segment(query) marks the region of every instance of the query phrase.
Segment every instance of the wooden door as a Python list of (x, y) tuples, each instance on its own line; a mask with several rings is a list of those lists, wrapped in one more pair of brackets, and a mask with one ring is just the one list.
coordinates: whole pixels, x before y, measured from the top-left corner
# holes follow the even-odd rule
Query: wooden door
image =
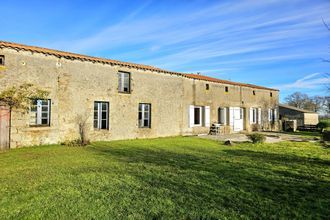
[(10, 113), (9, 108), (8, 108), (4, 106), (0, 106), (0, 150), (4, 150), (9, 149), (10, 145), (10, 134), (9, 136), (10, 128)]

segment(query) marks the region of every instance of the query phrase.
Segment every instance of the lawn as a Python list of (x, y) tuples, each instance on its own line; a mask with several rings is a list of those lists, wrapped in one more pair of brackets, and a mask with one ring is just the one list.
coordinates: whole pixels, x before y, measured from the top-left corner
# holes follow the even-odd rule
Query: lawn
[(325, 149), (317, 143), (283, 143), (254, 145), (246, 143), (228, 146), (215, 141), (190, 137), (176, 137), (147, 140), (140, 140), (105, 142), (99, 142), (86, 147), (46, 146), (18, 149), (0, 154), (0, 219), (36, 218), (43, 219), (98, 219), (102, 218), (113, 219), (212, 219), (261, 219), (328, 218), (330, 214), (330, 160), (329, 149)]

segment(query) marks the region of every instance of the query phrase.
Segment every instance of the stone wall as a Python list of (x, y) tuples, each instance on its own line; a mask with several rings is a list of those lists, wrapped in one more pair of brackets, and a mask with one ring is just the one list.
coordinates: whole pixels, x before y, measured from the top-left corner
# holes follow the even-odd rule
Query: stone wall
[[(29, 122), (29, 115), (15, 110), (12, 115), (11, 148), (23, 146), (58, 143), (79, 138), (78, 128), (79, 118), (84, 118), (87, 122), (87, 136), (91, 141), (162, 137), (189, 134), (208, 133), (209, 128), (205, 127), (189, 128), (189, 105), (206, 105), (211, 107), (211, 123), (218, 121), (218, 107), (240, 106), (246, 108), (246, 115), (249, 107), (262, 107), (265, 112), (268, 107), (276, 108), (278, 104), (278, 91), (272, 91), (274, 97), (270, 97), (270, 91), (203, 81), (191, 79), (175, 75), (122, 67), (114, 65), (96, 63), (54, 57), (55, 56), (3, 48), (0, 52), (6, 59), (6, 70), (1, 71), (0, 90), (10, 86), (25, 83), (32, 83), (50, 92), (49, 99), (51, 99), (51, 125), (47, 127), (30, 127)], [(105, 101), (110, 103), (109, 130), (94, 130), (93, 125), (93, 109), (94, 101)], [(138, 103), (151, 103), (151, 128), (138, 128), (138, 107)], [(118, 93), (118, 71), (131, 72), (131, 94)], [(251, 130), (246, 116), (246, 130)], [(224, 86), (229, 86), (229, 93), (224, 92)], [(268, 129), (266, 119), (262, 128)], [(204, 88), (206, 83), (210, 85), (209, 91)], [(257, 95), (251, 94), (254, 89)]]
[(304, 124), (313, 125), (317, 125), (319, 122), (319, 115), (316, 113), (304, 113)]

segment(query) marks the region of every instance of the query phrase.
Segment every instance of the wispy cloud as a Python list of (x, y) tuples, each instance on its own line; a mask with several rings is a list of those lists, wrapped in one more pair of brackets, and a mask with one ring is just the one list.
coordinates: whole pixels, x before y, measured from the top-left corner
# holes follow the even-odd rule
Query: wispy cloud
[[(311, 78), (301, 78), (301, 72), (326, 72), (324, 64), (315, 64), (328, 56), (328, 32), (324, 27), (322, 20), (330, 21), (330, 1), (322, 1), (294, 0), (290, 1), (280, 0), (266, 1), (252, 0), (250, 1), (225, 1), (209, 3), (194, 1), (183, 4), (180, 0), (176, 5), (175, 9), (167, 4), (162, 4), (157, 1), (149, 1), (125, 14), (117, 22), (103, 27), (80, 38), (67, 39), (61, 42), (53, 42), (46, 46), (93, 55), (99, 55), (121, 60), (142, 63), (176, 71), (189, 72), (200, 72), (217, 77), (224, 77), (245, 82), (278, 85), (274, 86), (286, 91), (305, 88), (316, 89), (329, 81), (321, 74), (307, 75)], [(311, 69), (304, 69), (307, 65)]]
[[(277, 15), (277, 12), (267, 13), (267, 9), (274, 6), (268, 2), (260, 1), (249, 1), (237, 4), (226, 4), (222, 3), (181, 15), (173, 15), (164, 11), (159, 11), (158, 15), (142, 16), (138, 17), (150, 3), (144, 5), (134, 11), (125, 17), (117, 24), (106, 27), (102, 30), (87, 37), (64, 42), (58, 42), (56, 46), (72, 50), (84, 52), (91, 50), (94, 51), (122, 47), (139, 44), (143, 47), (143, 43), (150, 44), (150, 48), (162, 48), (176, 50), (177, 46), (181, 49), (179, 53), (170, 55), (182, 56), (182, 54), (190, 55), (190, 57), (200, 57), (202, 56), (190, 53), (196, 51), (212, 57), (217, 55), (221, 56), (251, 52), (285, 46), (295, 41), (302, 41), (314, 37), (320, 36), (322, 33), (315, 32), (318, 29), (316, 24), (320, 22), (320, 16), (326, 14), (330, 8), (330, 6), (326, 7), (320, 6), (303, 10), (297, 10), (292, 16), (292, 11), (285, 11)], [(252, 10), (256, 10), (261, 8), (265, 12), (256, 14), (246, 13)], [(160, 55), (159, 55), (157, 59), (168, 58)], [(203, 55), (202, 58), (208, 58)]]
[(326, 74), (318, 73), (313, 73), (305, 76), (291, 83), (279, 85), (276, 87), (282, 90), (285, 90), (290, 89), (288, 90), (297, 89), (312, 89), (324, 87), (325, 89), (325, 86), (330, 84), (330, 78), (325, 75)]

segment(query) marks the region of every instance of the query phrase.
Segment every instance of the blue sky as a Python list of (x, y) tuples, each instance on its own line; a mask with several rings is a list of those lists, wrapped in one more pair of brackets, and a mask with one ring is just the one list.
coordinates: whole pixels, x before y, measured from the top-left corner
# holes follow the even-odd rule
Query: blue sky
[(191, 1), (187, 0), (175, 1), (168, 0), (132, 1), (25, 1), (3, 0), (0, 5), (1, 21), (0, 40), (11, 41), (30, 45), (34, 45), (120, 60), (151, 65), (175, 71), (194, 73), (199, 72), (209, 76), (277, 88), (281, 90), (281, 99), (293, 92), (298, 91), (314, 95), (326, 95), (325, 83), (330, 83), (323, 73), (330, 72), (330, 63), (322, 62), (322, 58), (330, 58), (330, 33), (322, 23), (322, 18), (330, 24), (330, 1), (315, 0), (311, 1), (294, 0), (242, 1)]

